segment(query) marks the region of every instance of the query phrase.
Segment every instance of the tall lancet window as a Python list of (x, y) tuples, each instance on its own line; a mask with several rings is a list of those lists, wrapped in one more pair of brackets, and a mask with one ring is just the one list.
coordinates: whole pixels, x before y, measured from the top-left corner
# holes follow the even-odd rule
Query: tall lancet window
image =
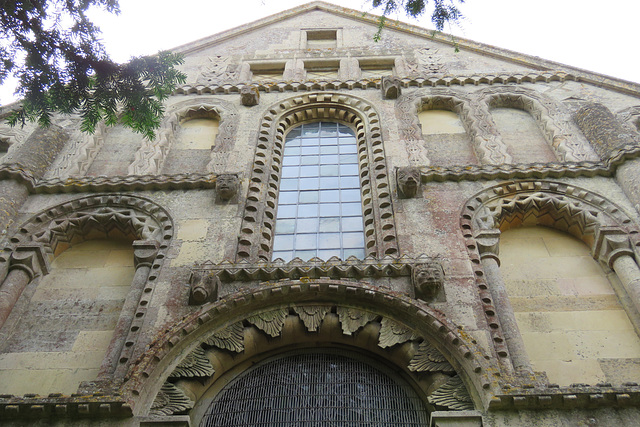
[(353, 255), (361, 259), (365, 256), (361, 195), (356, 137), (354, 131), (346, 125), (332, 122), (316, 122), (303, 124), (291, 130), (287, 135), (284, 148), (274, 244), (272, 254), (272, 259), (281, 258), (288, 261), (296, 257), (307, 260), (315, 256), (325, 260), (335, 256), (345, 259)]

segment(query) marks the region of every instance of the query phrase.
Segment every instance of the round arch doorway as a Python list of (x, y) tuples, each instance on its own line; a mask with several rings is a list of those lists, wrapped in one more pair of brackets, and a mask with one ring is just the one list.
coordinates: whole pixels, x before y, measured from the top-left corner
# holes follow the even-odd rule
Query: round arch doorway
[(403, 379), (379, 363), (356, 354), (325, 349), (315, 351), (288, 353), (268, 359), (250, 368), (224, 387), (213, 400), (201, 422), (200, 427), (288, 426), (399, 426), (428, 426), (428, 411), (415, 390)]

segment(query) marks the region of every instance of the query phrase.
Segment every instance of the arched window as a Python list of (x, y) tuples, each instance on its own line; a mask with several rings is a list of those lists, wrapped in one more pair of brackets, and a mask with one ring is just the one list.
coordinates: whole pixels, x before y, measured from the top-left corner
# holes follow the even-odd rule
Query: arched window
[(303, 425), (331, 425), (422, 426), (428, 424), (428, 415), (425, 407), (415, 391), (410, 386), (395, 375), (389, 373), (382, 367), (343, 355), (326, 352), (289, 355), (269, 360), (254, 367), (224, 388), (210, 406), (200, 425), (201, 427), (224, 426), (236, 427), (262, 425), (294, 426)]
[(307, 260), (315, 256), (325, 260), (335, 256), (345, 259), (352, 256), (362, 259), (365, 255), (362, 208), (356, 136), (353, 130), (345, 125), (333, 122), (304, 123), (287, 133), (284, 149), (272, 259), (281, 258), (288, 261), (296, 257)]
[(540, 162), (544, 163), (557, 161), (556, 155), (551, 148), (534, 117), (528, 111), (517, 108), (501, 108), (491, 108), (491, 114), (503, 142), (507, 146), (507, 150), (512, 157), (513, 163), (522, 164)]

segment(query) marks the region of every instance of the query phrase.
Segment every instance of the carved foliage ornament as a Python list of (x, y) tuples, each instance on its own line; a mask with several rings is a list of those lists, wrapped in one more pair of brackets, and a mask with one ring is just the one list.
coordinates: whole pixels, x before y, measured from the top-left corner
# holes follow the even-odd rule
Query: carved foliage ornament
[[(208, 357), (209, 352), (221, 350), (239, 352), (245, 351), (243, 343), (244, 339), (244, 322), (240, 321), (215, 332), (203, 342), (205, 347), (198, 346), (181, 361), (169, 376), (172, 381), (178, 380), (185, 381), (213, 376), (216, 370), (211, 362), (219, 357)], [(371, 322), (379, 328), (378, 347), (385, 348), (408, 342), (422, 339), (417, 332), (389, 318), (382, 317), (381, 322), (377, 323), (378, 315), (369, 311), (348, 307), (337, 306), (333, 309), (337, 313), (345, 335), (350, 335)], [(194, 402), (177, 385), (167, 381), (156, 397), (150, 412), (151, 415), (168, 415), (184, 413), (194, 406)], [(407, 367), (411, 372), (455, 374), (455, 371), (443, 355), (427, 342), (422, 341)], [(455, 375), (434, 393), (434, 400), (429, 399), (430, 403), (456, 410), (473, 408), (473, 404), (461, 380)], [(245, 319), (270, 337), (277, 337), (283, 333), (284, 320), (289, 314), (289, 309), (281, 308), (250, 316)], [(317, 331), (327, 314), (333, 310), (330, 305), (294, 305), (290, 308), (299, 318), (308, 332)]]

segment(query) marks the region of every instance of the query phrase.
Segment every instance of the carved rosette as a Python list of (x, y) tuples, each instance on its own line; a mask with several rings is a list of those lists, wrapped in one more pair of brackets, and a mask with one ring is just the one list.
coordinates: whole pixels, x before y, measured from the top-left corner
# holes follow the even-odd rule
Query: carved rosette
[(206, 345), (218, 347), (218, 348), (233, 351), (239, 353), (244, 350), (244, 327), (241, 321), (231, 325), (226, 328), (216, 332), (204, 341)]

